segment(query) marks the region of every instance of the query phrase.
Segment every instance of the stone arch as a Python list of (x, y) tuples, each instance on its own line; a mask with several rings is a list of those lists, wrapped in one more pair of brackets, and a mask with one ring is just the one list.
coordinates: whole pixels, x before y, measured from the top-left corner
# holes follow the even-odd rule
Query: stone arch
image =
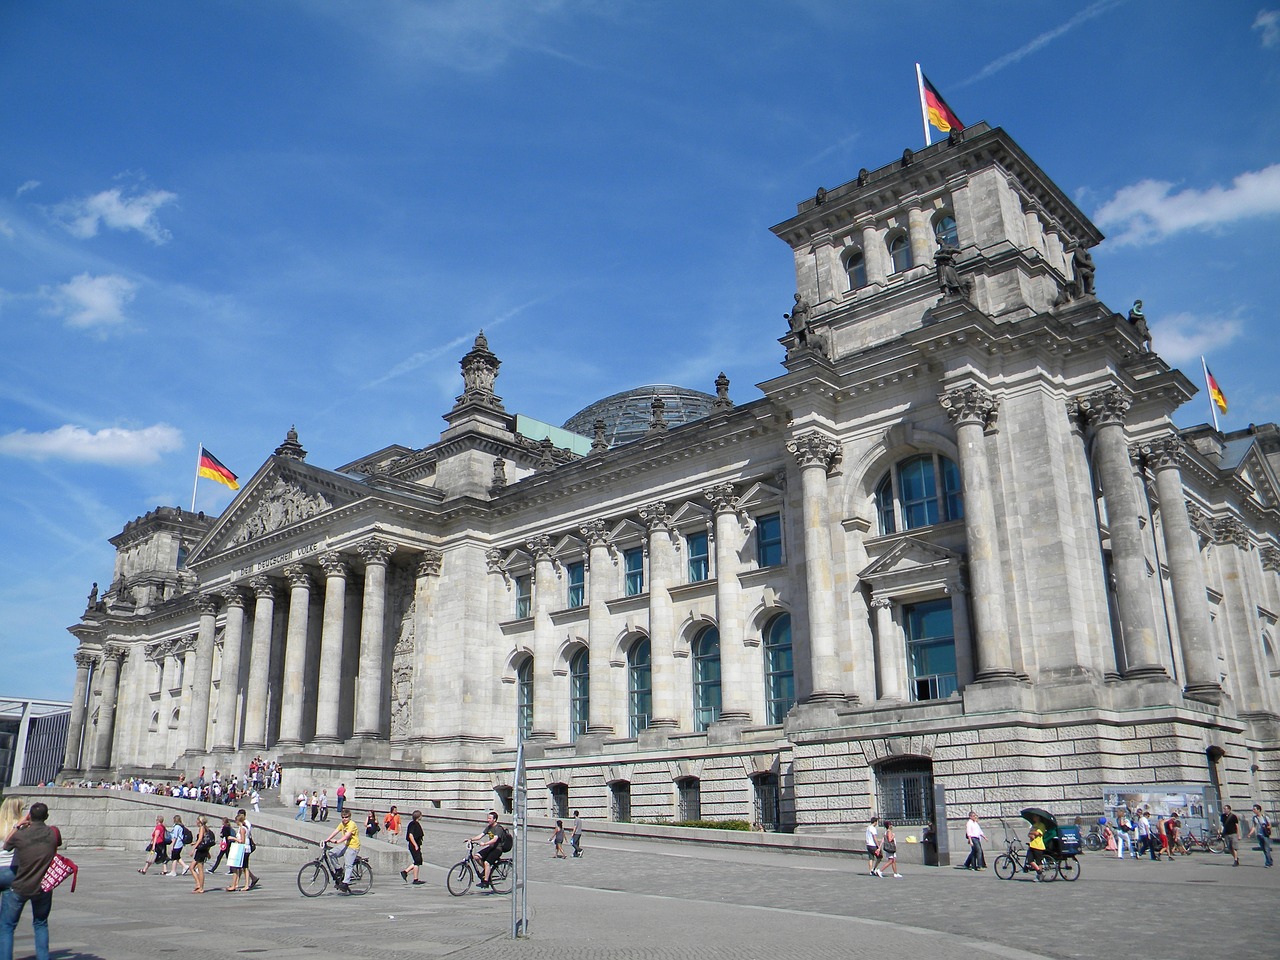
[(845, 516), (862, 518), (874, 527), (876, 517), (874, 500), (876, 487), (896, 463), (915, 455), (934, 451), (959, 464), (959, 451), (954, 437), (907, 422), (901, 422), (890, 428), (856, 460), (847, 463), (846, 478), (841, 500)]
[(650, 639), (647, 631), (639, 629), (628, 627), (618, 633), (611, 646), (610, 666), (623, 668), (627, 666), (628, 653), (633, 645), (641, 639)]
[(526, 658), (532, 660), (534, 656), (532, 648), (527, 645), (514, 647), (508, 654), (503, 665), (500, 678), (503, 683), (516, 683), (516, 674), (518, 667)]

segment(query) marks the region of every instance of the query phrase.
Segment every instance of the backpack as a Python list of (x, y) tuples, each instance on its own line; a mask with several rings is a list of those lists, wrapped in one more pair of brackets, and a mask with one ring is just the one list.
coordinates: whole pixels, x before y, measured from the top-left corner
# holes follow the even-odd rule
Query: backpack
[(193, 841), (193, 836), (189, 828), (184, 825), (182, 827), (182, 839), (183, 845), (190, 845)]
[(495, 824), (495, 829), (497, 832), (497, 845), (500, 852), (507, 853), (511, 851), (513, 847), (513, 840), (509, 831), (504, 828), (501, 824)]

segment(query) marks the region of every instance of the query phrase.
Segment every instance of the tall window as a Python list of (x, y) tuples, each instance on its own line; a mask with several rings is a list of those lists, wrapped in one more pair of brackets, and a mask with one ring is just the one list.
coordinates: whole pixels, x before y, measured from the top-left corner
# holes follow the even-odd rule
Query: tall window
[(867, 286), (868, 280), (864, 254), (859, 250), (852, 250), (846, 259), (845, 264), (849, 287), (851, 291)]
[(907, 634), (909, 673), (912, 699), (918, 701), (946, 698), (957, 690), (956, 663), (951, 601), (946, 599), (904, 606), (903, 610)]
[(630, 736), (634, 737), (649, 726), (652, 716), (652, 678), (650, 652), (650, 641), (646, 638), (642, 638), (633, 643), (628, 653), (628, 703)]
[(935, 236), (940, 246), (944, 244), (953, 247), (959, 247), (956, 220), (948, 214), (944, 214), (936, 219), (934, 225)]
[(913, 529), (963, 518), (963, 503), (959, 470), (953, 461), (936, 453), (916, 456), (898, 463), (878, 485), (875, 492), (876, 509), (882, 534), (894, 533), (899, 529)]
[(611, 818), (614, 822), (627, 823), (631, 822), (631, 786), (629, 781), (615, 781), (609, 784), (611, 804)]
[(636, 596), (644, 593), (645, 589), (643, 562), (643, 549), (638, 547), (624, 550), (625, 596)]
[(882, 817), (898, 826), (921, 826), (932, 822), (934, 813), (932, 764), (926, 759), (908, 757), (898, 760), (887, 761), (876, 769), (879, 806)]
[(909, 240), (906, 235), (900, 233), (889, 241), (888, 247), (893, 273), (901, 273), (911, 268), (913, 264)]
[(687, 822), (698, 821), (702, 819), (700, 801), (700, 781), (694, 777), (687, 777), (676, 781), (678, 802), (678, 817), (680, 821)]
[(589, 711), (589, 652), (585, 649), (581, 649), (573, 656), (570, 662), (570, 740), (574, 741), (587, 732)]
[(709, 560), (708, 537), (706, 532), (688, 534), (686, 541), (688, 564), (688, 582), (694, 582), (706, 581), (709, 577)]
[(763, 773), (753, 777), (753, 784), (755, 821), (761, 825), (764, 830), (772, 832), (780, 829), (780, 796), (778, 775), (774, 773)]
[(526, 658), (517, 668), (517, 727), (519, 739), (528, 739), (532, 732), (533, 720), (533, 658)]
[(719, 718), (721, 706), (721, 669), (719, 635), (716, 627), (706, 627), (698, 634), (693, 643), (694, 720), (696, 730), (704, 731)]
[(571, 563), (566, 566), (567, 584), (568, 582), (567, 605), (569, 609), (584, 606), (585, 590), (585, 562), (579, 561)]
[(791, 618), (787, 612), (772, 618), (764, 632), (765, 681), (766, 693), (766, 723), (780, 725), (795, 702), (795, 688), (791, 631)]
[(531, 574), (525, 574), (514, 577), (515, 597), (515, 615), (517, 619), (528, 618), (531, 614), (532, 578)]
[(761, 567), (775, 566), (782, 563), (782, 527), (780, 513), (773, 513), (757, 518), (756, 526), (757, 563)]
[(550, 796), (551, 816), (555, 818), (567, 819), (569, 815), (569, 788), (567, 784), (561, 783), (553, 783), (548, 786)]

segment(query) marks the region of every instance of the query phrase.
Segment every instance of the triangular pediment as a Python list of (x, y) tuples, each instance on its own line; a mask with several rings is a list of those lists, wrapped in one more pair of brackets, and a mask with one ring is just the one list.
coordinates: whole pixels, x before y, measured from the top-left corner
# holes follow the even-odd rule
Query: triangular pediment
[(943, 583), (958, 573), (961, 561), (960, 555), (951, 550), (908, 535), (897, 540), (883, 553), (857, 574), (860, 579), (871, 584), (873, 591), (911, 584)]
[(1235, 469), (1234, 474), (1237, 481), (1246, 487), (1249, 497), (1265, 507), (1273, 507), (1280, 504), (1276, 479), (1268, 463), (1255, 444), (1247, 452)]

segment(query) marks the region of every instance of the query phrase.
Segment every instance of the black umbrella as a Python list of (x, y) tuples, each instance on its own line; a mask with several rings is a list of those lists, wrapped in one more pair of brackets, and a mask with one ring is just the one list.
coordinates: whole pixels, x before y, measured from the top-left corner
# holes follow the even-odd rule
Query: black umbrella
[(1056, 819), (1052, 814), (1047, 811), (1040, 808), (1025, 808), (1020, 812), (1020, 816), (1024, 819), (1034, 824), (1037, 820), (1041, 822), (1046, 826), (1056, 830), (1058, 826)]

